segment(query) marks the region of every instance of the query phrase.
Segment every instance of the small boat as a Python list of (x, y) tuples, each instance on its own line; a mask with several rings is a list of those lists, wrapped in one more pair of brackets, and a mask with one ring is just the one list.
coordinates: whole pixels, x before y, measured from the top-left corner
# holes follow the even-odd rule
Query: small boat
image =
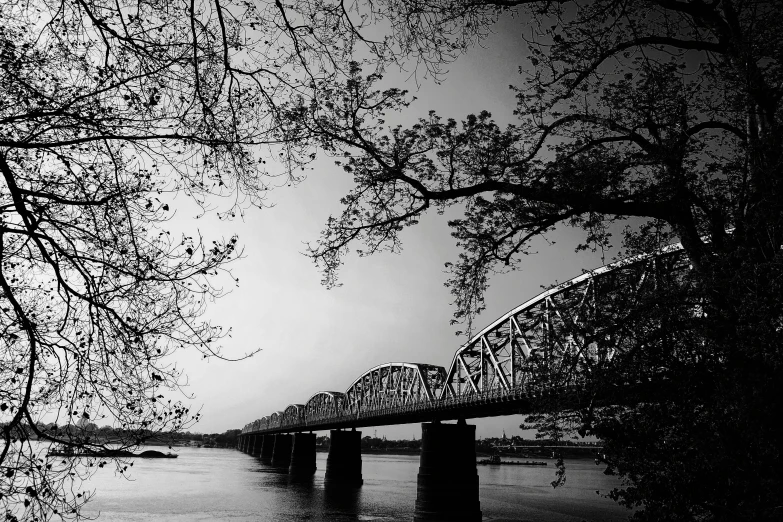
[(159, 451), (153, 450), (146, 450), (135, 456), (142, 458), (177, 458), (179, 455), (168, 452), (170, 453), (164, 453)]
[(47, 451), (47, 456), (75, 456), (75, 453), (72, 447), (61, 445), (50, 447), (48, 453)]
[(477, 462), (477, 464), (484, 465), (514, 465), (537, 466), (547, 466), (547, 463), (542, 461), (502, 461), (499, 455), (493, 455), (488, 459), (484, 459)]

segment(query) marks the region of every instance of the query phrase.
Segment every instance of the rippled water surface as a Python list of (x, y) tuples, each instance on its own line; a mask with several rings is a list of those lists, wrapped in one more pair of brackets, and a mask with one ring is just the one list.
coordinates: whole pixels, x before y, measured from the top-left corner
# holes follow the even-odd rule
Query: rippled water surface
[[(413, 517), (419, 456), (362, 455), (364, 486), (354, 489), (333, 488), (324, 483), (326, 453), (317, 453), (317, 472), (310, 480), (294, 482), (287, 474), (237, 450), (196, 448), (178, 448), (178, 459), (135, 460), (129, 481), (102, 469), (88, 484), (97, 494), (84, 510), (87, 515), (100, 515), (99, 521), (200, 521), (215, 520), (276, 522), (299, 521), (411, 521)], [(479, 466), (480, 500), (484, 520), (502, 522), (540, 522), (621, 521), (627, 518), (629, 512), (595, 492), (604, 494), (616, 484), (616, 478), (603, 475), (601, 467), (588, 460), (568, 461), (567, 484), (555, 490), (549, 485), (554, 473), (552, 461), (547, 467), (508, 466)]]

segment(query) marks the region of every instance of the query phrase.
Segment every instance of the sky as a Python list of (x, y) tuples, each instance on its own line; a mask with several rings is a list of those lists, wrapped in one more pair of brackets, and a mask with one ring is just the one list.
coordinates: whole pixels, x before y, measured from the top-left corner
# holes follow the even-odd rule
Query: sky
[[(454, 334), (461, 327), (448, 324), (454, 311), (445, 281), (444, 263), (456, 260), (458, 252), (447, 226), (448, 217), (432, 212), (402, 234), (403, 252), (398, 255), (385, 253), (368, 257), (348, 256), (341, 271), (341, 287), (329, 290), (321, 285), (321, 274), (304, 254), (306, 242), (315, 242), (328, 217), (341, 211), (339, 200), (351, 187), (351, 178), (328, 157), (319, 157), (306, 179), (296, 187), (275, 189), (268, 200), (274, 208), (248, 210), (244, 218), (224, 223), (209, 215), (196, 220), (186, 201), (179, 200), (178, 220), (193, 232), (196, 228), (207, 238), (237, 234), (245, 255), (232, 266), (240, 285), (211, 306), (207, 317), (233, 331), (222, 343), (224, 356), (237, 358), (258, 348), (258, 354), (235, 363), (212, 358), (205, 360), (195, 351), (174, 356), (189, 378), (186, 391), (196, 397), (189, 402), (202, 413), (202, 420), (191, 431), (214, 433), (236, 428), (295, 403), (305, 403), (316, 391), (344, 391), (369, 368), (388, 362), (418, 362), (449, 367), (454, 354), (467, 339)], [(518, 37), (523, 27), (518, 20), (504, 19), (488, 40), (452, 65), (440, 86), (425, 79), (418, 88), (412, 80), (403, 86), (418, 98), (401, 118), (417, 118), (434, 109), (442, 116), (459, 119), (487, 108), (499, 121), (508, 122), (516, 100), (507, 86), (520, 83), (517, 66), (524, 66), (524, 46)], [(529, 256), (519, 271), (493, 277), (486, 299), (487, 308), (474, 323), (477, 331), (552, 284), (566, 280), (604, 264), (600, 253), (573, 252), (581, 236), (578, 230), (560, 229), (535, 243), (538, 254)], [(478, 437), (533, 435), (520, 429), (521, 415), (475, 420)], [(397, 439), (421, 438), (420, 425), (365, 428), (363, 433)]]

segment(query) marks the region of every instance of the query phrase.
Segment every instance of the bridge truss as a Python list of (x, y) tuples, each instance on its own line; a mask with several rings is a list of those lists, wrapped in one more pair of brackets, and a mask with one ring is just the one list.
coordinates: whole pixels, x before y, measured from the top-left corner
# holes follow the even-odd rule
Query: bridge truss
[(246, 425), (241, 433), (272, 433), (382, 425), (490, 416), (529, 412), (532, 399), (554, 388), (578, 388), (587, 374), (635, 344), (638, 333), (627, 317), (649, 293), (661, 285), (682, 284), (690, 272), (690, 266), (680, 244), (675, 244), (648, 255), (638, 256), (604, 266), (557, 285), (511, 310), (475, 335), (457, 350), (448, 369), (436, 365), (404, 362), (383, 364), (370, 369), (353, 382), (345, 392), (324, 391), (316, 393), (304, 405), (296, 404)]

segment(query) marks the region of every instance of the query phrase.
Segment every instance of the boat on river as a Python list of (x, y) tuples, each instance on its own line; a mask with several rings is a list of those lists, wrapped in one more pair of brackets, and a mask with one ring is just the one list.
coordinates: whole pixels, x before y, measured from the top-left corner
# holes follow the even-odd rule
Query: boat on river
[(534, 466), (547, 466), (547, 463), (542, 461), (504, 461), (500, 459), (500, 455), (494, 454), (496, 455), (491, 455), (489, 459), (483, 459), (477, 462), (477, 464), (482, 465), (511, 465)]

